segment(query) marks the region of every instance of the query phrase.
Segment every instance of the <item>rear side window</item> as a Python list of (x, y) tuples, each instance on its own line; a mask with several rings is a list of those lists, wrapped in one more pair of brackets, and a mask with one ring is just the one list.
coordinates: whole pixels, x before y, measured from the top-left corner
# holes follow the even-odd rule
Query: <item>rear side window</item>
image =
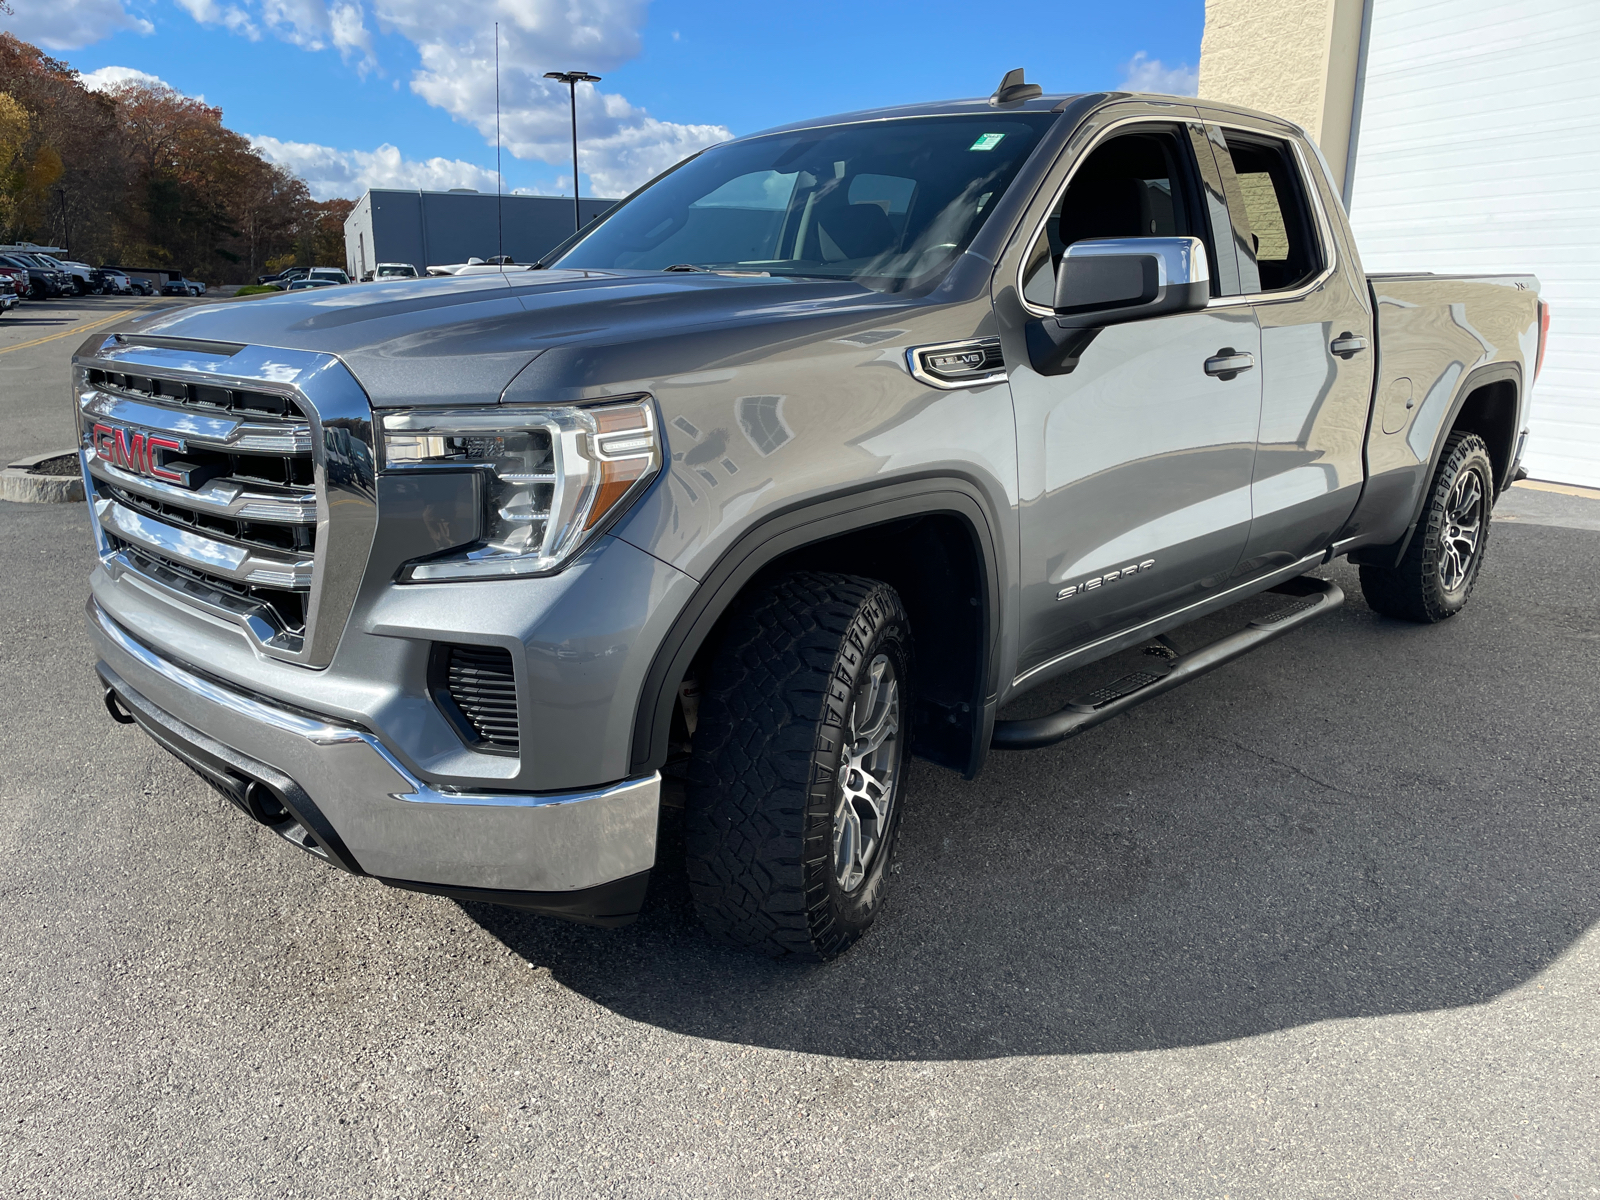
[(1056, 270), (1065, 247), (1082, 239), (1195, 236), (1204, 240), (1211, 255), (1210, 240), (1202, 218), (1185, 141), (1164, 128), (1117, 135), (1095, 148), (1074, 172), (1070, 184), (1050, 214), (1024, 269), (1024, 299), (1045, 308), (1053, 304)]
[(1226, 145), (1245, 210), (1243, 218), (1249, 232), (1263, 292), (1292, 289), (1317, 276), (1324, 264), (1322, 250), (1315, 233), (1305, 189), (1295, 157), (1287, 143), (1275, 139), (1259, 138), (1229, 130), (1226, 134)]

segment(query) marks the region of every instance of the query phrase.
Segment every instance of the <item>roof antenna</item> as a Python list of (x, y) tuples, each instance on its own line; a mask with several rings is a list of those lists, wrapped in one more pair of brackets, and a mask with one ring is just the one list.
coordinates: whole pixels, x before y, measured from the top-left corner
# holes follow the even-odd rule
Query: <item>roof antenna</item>
[(501, 167), (500, 89), (499, 53), (498, 38), (498, 22), (494, 23), (495, 51), (496, 138), (497, 188), (497, 255), (501, 272), (504, 275), (505, 261), (503, 243), (503, 175)]
[(1042, 95), (1042, 86), (1035, 84), (1024, 83), (1024, 68), (1017, 68), (1007, 72), (989, 101), (991, 107), (997, 107), (1029, 100)]

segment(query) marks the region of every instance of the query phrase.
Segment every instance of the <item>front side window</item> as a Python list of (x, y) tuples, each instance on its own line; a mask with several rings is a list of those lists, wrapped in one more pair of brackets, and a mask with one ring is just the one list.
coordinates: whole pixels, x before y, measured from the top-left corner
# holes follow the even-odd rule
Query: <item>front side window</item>
[(1196, 236), (1210, 244), (1193, 190), (1186, 151), (1175, 132), (1163, 129), (1126, 133), (1111, 138), (1093, 150), (1072, 175), (1071, 182), (1051, 212), (1024, 268), (1024, 299), (1047, 309), (1053, 304), (1056, 273), (1064, 249), (1073, 242), (1085, 239)]
[(1321, 251), (1312, 224), (1304, 188), (1290, 146), (1276, 139), (1259, 138), (1228, 129), (1225, 142), (1237, 181), (1263, 292), (1291, 289), (1313, 278), (1324, 266)]
[(936, 279), (970, 243), (1055, 116), (1046, 112), (877, 121), (777, 134), (716, 146), (665, 176), (615, 210), (547, 266), (607, 270), (707, 269), (854, 280), (881, 290), (896, 290)]

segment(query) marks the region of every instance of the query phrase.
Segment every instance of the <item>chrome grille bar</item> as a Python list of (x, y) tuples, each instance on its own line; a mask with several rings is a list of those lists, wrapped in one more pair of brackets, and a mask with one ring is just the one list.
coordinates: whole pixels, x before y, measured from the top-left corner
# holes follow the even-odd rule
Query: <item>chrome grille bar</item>
[(313, 559), (282, 556), (209, 537), (162, 522), (112, 499), (96, 498), (94, 510), (103, 530), (144, 550), (223, 580), (293, 590), (310, 589), (314, 564)]
[(79, 401), (84, 415), (123, 425), (183, 438), (195, 444), (220, 450), (272, 455), (309, 456), (312, 448), (312, 436), (308, 422), (252, 422), (127, 398), (89, 390)]
[(126, 471), (98, 456), (92, 447), (87, 450), (87, 460), (91, 474), (123, 491), (162, 503), (187, 507), (215, 517), (275, 523), (315, 525), (317, 517), (316, 494), (311, 489), (282, 494), (253, 489), (231, 480), (212, 480), (200, 488), (191, 490)]

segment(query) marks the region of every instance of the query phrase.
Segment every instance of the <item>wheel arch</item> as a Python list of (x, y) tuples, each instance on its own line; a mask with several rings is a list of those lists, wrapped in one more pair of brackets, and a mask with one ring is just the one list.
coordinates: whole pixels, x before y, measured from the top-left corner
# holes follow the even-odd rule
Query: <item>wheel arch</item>
[(1486, 368), (1469, 377), (1444, 435), (1439, 438), (1430, 466), (1430, 472), (1436, 470), (1448, 437), (1455, 432), (1473, 432), (1485, 440), (1494, 467), (1496, 495), (1510, 486), (1517, 438), (1521, 391), (1521, 370), (1513, 364), (1504, 364), (1501, 369)]
[(740, 537), (708, 572), (657, 648), (637, 701), (630, 763), (634, 772), (658, 769), (667, 760), (678, 687), (702, 655), (714, 648), (722, 624), (746, 590), (776, 572), (792, 569), (838, 570), (885, 580), (899, 590), (921, 644), (918, 663), (930, 663), (929, 646), (939, 644), (941, 660), (917, 669), (934, 683), (922, 694), (912, 745), (913, 752), (972, 777), (987, 755), (998, 684), (1002, 560), (996, 519), (982, 489), (965, 477), (939, 476), (892, 483), (801, 505), (770, 517)]
[(1477, 433), (1487, 443), (1496, 478), (1496, 496), (1510, 486), (1523, 396), (1523, 372), (1519, 363), (1503, 362), (1481, 366), (1464, 376), (1433, 440), (1432, 449), (1403, 535), (1392, 543), (1360, 548), (1351, 560), (1378, 566), (1395, 566), (1403, 558), (1418, 527), (1429, 496), (1432, 483), (1451, 435), (1457, 432)]

